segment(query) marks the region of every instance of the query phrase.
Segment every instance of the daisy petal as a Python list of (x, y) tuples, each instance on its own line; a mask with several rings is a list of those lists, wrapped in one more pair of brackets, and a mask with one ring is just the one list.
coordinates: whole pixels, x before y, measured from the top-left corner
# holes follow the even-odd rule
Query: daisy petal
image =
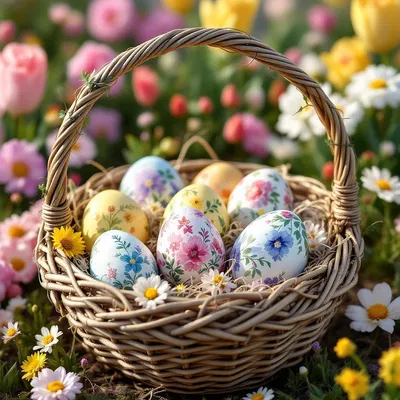
[(393, 301), (391, 302), (388, 308), (389, 310), (389, 317), (395, 320), (400, 319), (400, 297), (398, 297)]
[(372, 322), (357, 321), (353, 321), (350, 325), (350, 328), (356, 331), (365, 332), (372, 332), (378, 325)]
[(390, 303), (392, 298), (392, 292), (391, 288), (386, 282), (378, 284), (373, 288), (372, 295), (374, 304), (383, 304), (387, 307)]
[(379, 323), (379, 327), (383, 330), (388, 332), (392, 334), (394, 330), (395, 323), (393, 319), (389, 318), (385, 318), (387, 319), (380, 320)]
[(358, 291), (357, 295), (361, 305), (367, 309), (374, 303), (372, 292), (368, 289), (363, 288)]
[(350, 319), (354, 321), (369, 322), (368, 314), (366, 309), (360, 306), (355, 305), (351, 305), (349, 306), (348, 306), (345, 312), (345, 315)]

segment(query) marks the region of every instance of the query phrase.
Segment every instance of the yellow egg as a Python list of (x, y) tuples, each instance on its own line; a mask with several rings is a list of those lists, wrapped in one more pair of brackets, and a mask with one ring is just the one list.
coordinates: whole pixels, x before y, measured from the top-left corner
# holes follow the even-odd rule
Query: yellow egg
[(192, 184), (179, 191), (172, 199), (165, 210), (164, 215), (164, 219), (174, 210), (180, 207), (192, 207), (204, 213), (211, 221), (217, 229), (219, 233), (225, 232), (229, 225), (229, 216), (226, 207), (221, 198), (213, 189), (206, 185), (200, 184)]
[(141, 241), (146, 242), (149, 236), (149, 224), (146, 215), (136, 202), (124, 194), (117, 190), (104, 190), (96, 195), (90, 200), (85, 209), (82, 222), (82, 234), (89, 252), (97, 238), (103, 233), (110, 230), (120, 230), (131, 234)]
[(197, 174), (193, 181), (194, 184), (204, 184), (211, 187), (221, 197), (225, 204), (227, 204), (231, 193), (235, 187), (244, 176), (242, 172), (232, 164), (225, 162), (216, 162), (206, 167)]

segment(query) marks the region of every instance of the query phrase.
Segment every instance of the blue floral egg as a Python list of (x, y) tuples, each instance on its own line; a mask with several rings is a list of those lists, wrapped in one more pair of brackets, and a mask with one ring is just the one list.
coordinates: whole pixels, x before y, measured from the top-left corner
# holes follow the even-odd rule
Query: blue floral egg
[(307, 263), (308, 255), (308, 241), (304, 224), (296, 214), (287, 210), (279, 210), (270, 212), (261, 216), (248, 225), (236, 240), (231, 252), (230, 259), (234, 263), (233, 274), (234, 279), (241, 278), (247, 283), (258, 280), (270, 285), (278, 283), (286, 279), (299, 275), (304, 269)]
[(147, 156), (134, 163), (128, 170), (122, 179), (120, 186), (120, 191), (124, 193), (136, 201), (141, 206), (157, 202), (161, 203), (165, 207), (175, 194), (184, 187), (184, 183), (176, 170), (165, 160), (159, 157), (153, 156)]
[(114, 286), (121, 289), (132, 289), (133, 285), (139, 277), (148, 277), (153, 274), (158, 274), (158, 269), (154, 257), (148, 248), (138, 239), (132, 235), (126, 232), (118, 230), (110, 230), (100, 235), (95, 242), (92, 249), (90, 260), (90, 275), (96, 279)]

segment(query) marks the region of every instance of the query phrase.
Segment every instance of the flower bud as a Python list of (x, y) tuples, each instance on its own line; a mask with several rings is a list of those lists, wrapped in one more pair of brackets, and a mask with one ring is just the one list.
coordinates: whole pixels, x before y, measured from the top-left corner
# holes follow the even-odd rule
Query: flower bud
[(300, 375), (305, 377), (308, 376), (308, 370), (305, 366), (301, 366), (299, 369), (299, 373)]
[(199, 99), (197, 104), (198, 108), (202, 114), (206, 114), (207, 115), (212, 113), (214, 108), (213, 104), (210, 98), (205, 96), (204, 96)]
[(330, 182), (333, 180), (334, 176), (334, 165), (332, 161), (329, 161), (324, 164), (322, 168), (322, 175), (325, 180), (329, 182)]
[(35, 304), (34, 304), (31, 309), (32, 311), (32, 313), (36, 313), (38, 310), (38, 306)]
[(235, 85), (234, 84), (230, 84), (226, 86), (225, 86), (222, 92), (221, 97), (221, 104), (226, 108), (230, 109), (234, 109), (238, 107), (241, 103), (241, 98), (239, 94)]
[(177, 155), (179, 151), (180, 147), (180, 138), (166, 137), (161, 140), (161, 141), (159, 145), (160, 152), (167, 157), (173, 157)]
[(10, 201), (14, 204), (19, 204), (21, 203), (23, 198), (22, 197), (20, 193), (12, 193), (10, 197)]
[(227, 120), (223, 129), (223, 136), (224, 138), (228, 143), (235, 144), (240, 142), (244, 134), (243, 124), (242, 122), (242, 118), (240, 114), (236, 114), (228, 120)]
[(175, 94), (171, 98), (169, 106), (171, 115), (177, 118), (181, 118), (185, 117), (188, 111), (187, 102), (186, 97), (180, 94)]

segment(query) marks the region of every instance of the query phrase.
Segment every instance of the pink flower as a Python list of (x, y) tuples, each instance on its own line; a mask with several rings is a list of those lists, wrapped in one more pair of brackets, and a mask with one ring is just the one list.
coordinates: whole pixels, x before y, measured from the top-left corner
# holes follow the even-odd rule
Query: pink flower
[(15, 192), (22, 193), (29, 197), (35, 196), (38, 189), (38, 184), (43, 181), (46, 172), (45, 161), (38, 151), (35, 145), (22, 140), (13, 139), (3, 144), (0, 148), (0, 183), (6, 184), (5, 189), (7, 193), (13, 193)]
[(235, 85), (233, 84), (228, 84), (230, 85), (225, 86), (222, 92), (221, 97), (221, 104), (226, 108), (233, 109), (238, 107), (241, 103), (241, 98), (239, 94)]
[(246, 103), (253, 109), (257, 111), (261, 110), (263, 107), (265, 103), (265, 93), (261, 86), (262, 85), (258, 85), (250, 88), (246, 91), (245, 96)]
[(93, 37), (99, 40), (113, 43), (119, 41), (126, 39), (132, 34), (133, 28), (136, 24), (136, 10), (134, 2), (130, 0), (92, 0), (88, 9), (88, 31)]
[(329, 7), (322, 5), (316, 5), (311, 7), (307, 15), (308, 24), (312, 30), (317, 31), (323, 33), (330, 33), (334, 29), (337, 24), (337, 19), (336, 15), (333, 10)]
[(85, 29), (85, 22), (83, 13), (79, 11), (75, 10), (73, 10), (68, 14), (66, 19), (63, 24), (63, 29), (65, 34), (70, 37), (75, 38), (80, 36), (84, 33)]
[(133, 71), (132, 78), (132, 86), (134, 93), (136, 99), (140, 105), (148, 107), (152, 106), (158, 99), (161, 93), (160, 88), (158, 75), (150, 68), (146, 66), (142, 66), (137, 68)]
[(334, 165), (332, 161), (329, 161), (324, 164), (322, 168), (322, 175), (325, 180), (329, 181), (329, 182), (333, 180), (334, 176)]
[(66, 3), (59, 2), (61, 3), (56, 3), (50, 6), (49, 11), (49, 18), (53, 23), (58, 25), (63, 24), (70, 12), (72, 11), (70, 6)]
[(198, 271), (202, 266), (206, 262), (210, 259), (210, 254), (207, 246), (199, 236), (195, 236), (190, 238), (185, 242), (181, 244), (181, 249), (178, 254), (179, 260), (179, 264), (182, 264), (186, 271)]
[(186, 97), (180, 94), (175, 94), (171, 97), (169, 105), (170, 112), (173, 117), (180, 118), (185, 117), (188, 111), (187, 102), (187, 101)]
[(242, 118), (240, 114), (236, 114), (228, 120), (227, 120), (223, 129), (223, 136), (225, 140), (229, 143), (234, 144), (239, 143), (243, 137), (244, 132), (243, 127)]
[(115, 279), (117, 275), (117, 269), (115, 268), (108, 268), (107, 272), (107, 276), (109, 280)]
[(11, 312), (6, 310), (0, 309), (0, 328), (5, 327), (7, 326), (9, 322), (13, 322), (13, 313)]
[(242, 118), (243, 134), (243, 146), (245, 150), (251, 154), (261, 157), (267, 156), (269, 152), (269, 143), (271, 138), (271, 134), (267, 125), (260, 119), (249, 113), (241, 114)]
[(71, 172), (68, 176), (76, 186), (79, 186), (82, 182), (82, 176), (77, 173)]
[(42, 222), (41, 214), (43, 205), (43, 201), (42, 199), (37, 201), (30, 207), (29, 212), (34, 220), (39, 224)]
[(1, 44), (5, 44), (10, 42), (15, 39), (14, 38), (16, 33), (16, 27), (14, 22), (10, 20), (0, 21), (0, 42)]
[(15, 243), (7, 244), (2, 242), (0, 245), (0, 257), (10, 264), (15, 274), (13, 280), (15, 282), (29, 283), (36, 276), (37, 270), (36, 266), (33, 260), (33, 252), (31, 247), (23, 243)]
[(179, 249), (183, 240), (183, 237), (174, 233), (171, 233), (168, 238), (169, 248), (169, 250), (173, 253), (171, 254), (175, 254)]
[(292, 47), (288, 49), (284, 54), (287, 58), (295, 64), (299, 64), (299, 61), (300, 63), (302, 57), (302, 53), (300, 49), (295, 47)]
[(0, 55), (0, 91), (1, 95), (0, 100), (0, 108), (7, 111), (13, 115), (27, 114), (32, 112), (37, 109), (43, 97), (45, 90), (47, 78), (47, 56), (44, 50), (38, 45), (34, 45), (14, 43), (10, 43), (5, 47)]
[(205, 96), (204, 96), (200, 98), (199, 99), (197, 105), (200, 112), (207, 115), (212, 113), (214, 108), (214, 106), (211, 99), (209, 97)]
[(11, 286), (13, 281), (15, 277), (15, 272), (12, 268), (10, 264), (5, 260), (6, 259), (0, 258), (0, 284), (1, 284), (7, 289)]
[[(86, 41), (77, 52), (70, 60), (67, 65), (67, 74), (69, 82), (74, 89), (80, 87), (83, 83), (80, 79), (83, 70), (84, 71), (90, 74), (94, 71), (100, 70), (103, 65), (112, 60), (117, 54), (113, 49), (106, 45), (97, 43), (93, 41)], [(124, 77), (120, 77), (110, 88), (110, 95), (118, 95), (122, 88), (124, 81)]]
[(152, 125), (153, 125), (154, 121), (155, 121), (155, 117), (153, 113), (149, 111), (148, 111), (140, 114), (137, 118), (137, 125), (141, 128), (146, 128)]
[(262, 180), (259, 180), (252, 183), (251, 187), (247, 190), (246, 195), (246, 199), (249, 200), (252, 205), (256, 207), (260, 207), (264, 204), (268, 203), (269, 194), (273, 191), (272, 186), (270, 182), (266, 182)]
[(157, 7), (148, 15), (141, 19), (135, 34), (139, 43), (144, 42), (164, 33), (171, 31), (171, 30), (183, 28), (185, 25), (185, 21), (183, 17), (161, 7)]
[(192, 234), (193, 232), (193, 226), (191, 225), (189, 220), (184, 216), (183, 216), (181, 220), (178, 220), (178, 227), (179, 231), (182, 227), (183, 229), (183, 233), (185, 234), (189, 233)]
[(118, 111), (111, 109), (100, 107), (94, 107), (89, 114), (89, 123), (86, 129), (88, 133), (93, 139), (104, 138), (107, 142), (111, 143), (115, 143), (120, 139), (121, 135), (122, 123), (122, 119), (121, 115)]
[(7, 297), (10, 298), (20, 297), (22, 294), (23, 293), (22, 288), (19, 284), (15, 283), (12, 283), (7, 289)]
[(39, 227), (37, 222), (30, 212), (27, 211), (20, 215), (15, 214), (0, 223), (0, 241), (8, 243), (13, 242), (20, 242), (24, 243), (28, 245), (33, 249), (36, 245), (36, 241), (37, 231)]
[[(90, 137), (85, 134), (81, 134), (77, 142), (73, 147), (70, 156), (69, 165), (73, 167), (80, 168), (88, 162), (93, 160), (96, 156), (97, 152), (96, 146), (94, 142)], [(57, 131), (55, 131), (47, 137), (46, 142), (46, 147), (49, 155), (53, 146), (55, 142), (57, 135)]]
[(289, 219), (293, 218), (293, 213), (291, 211), (283, 210), (281, 211), (281, 215), (285, 218)]

